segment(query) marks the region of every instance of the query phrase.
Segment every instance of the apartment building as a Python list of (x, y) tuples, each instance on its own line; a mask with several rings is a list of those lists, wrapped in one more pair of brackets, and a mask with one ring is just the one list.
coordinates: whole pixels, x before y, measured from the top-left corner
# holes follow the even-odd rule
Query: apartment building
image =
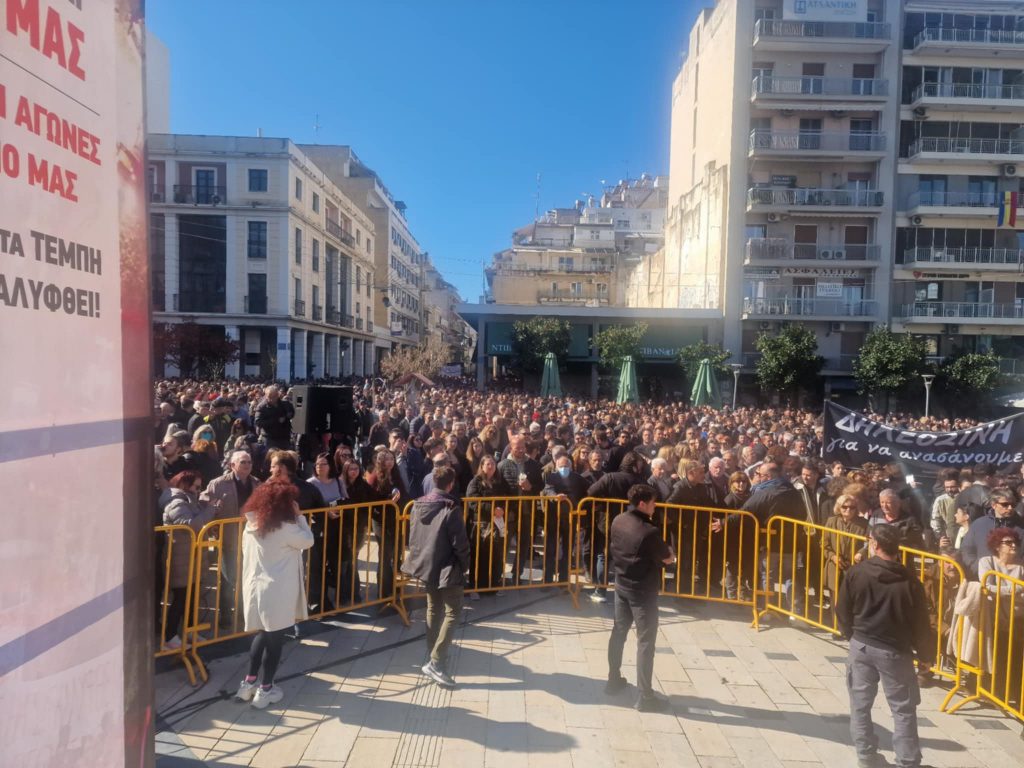
[(998, 226), (999, 207), (1008, 192), (1019, 193), (1018, 205), (1024, 205), (1024, 5), (1024, 2), (909, 2), (904, 3), (895, 227), (892, 320), (894, 328), (922, 335), (937, 359), (959, 350), (996, 352), (1006, 373), (1024, 373), (1024, 246), (1016, 226)]
[(593, 197), (577, 202), (574, 207), (552, 209), (535, 221), (515, 231), (511, 247), (495, 255), (485, 274), (489, 301), (504, 304), (526, 304), (554, 306), (619, 307), (627, 305), (628, 273), (645, 255), (656, 252), (662, 244), (668, 179), (644, 174), (637, 180), (624, 180), (606, 189), (598, 200)]
[(449, 348), (449, 362), (455, 364), (463, 364), (475, 345), (476, 333), (458, 313), (458, 307), (461, 301), (457, 289), (447, 281), (433, 263), (428, 259), (424, 265), (423, 278), (421, 328), (426, 339), (436, 338)]
[(374, 282), (373, 244), (377, 237), (373, 223), (341, 188), (334, 184), (306, 153), (288, 139), (278, 138), (153, 134), (148, 137), (147, 176), (150, 205), (150, 239), (153, 317), (155, 323), (176, 323), (188, 318), (240, 342), (241, 359), (227, 368), (226, 375), (285, 379), (374, 373), (378, 361), (369, 288)]
[(816, 332), (829, 387), (848, 386), (852, 364), (867, 333), (879, 323), (925, 336), (936, 359), (960, 349), (996, 349), (1011, 370), (1020, 356), (1019, 338), (1024, 298), (1021, 251), (1016, 231), (995, 226), (1002, 192), (1021, 190), (1015, 163), (1024, 149), (1024, 3), (854, 0), (827, 2), (786, 0), (720, 1), (700, 15), (689, 36), (687, 58), (673, 85), (669, 200), (664, 251), (644, 265), (665, 284), (657, 299), (670, 306), (719, 309), (724, 317), (723, 342), (748, 367), (756, 361), (755, 338), (798, 321)]
[(366, 311), (372, 307), (385, 335), (380, 336), (377, 343), (382, 352), (404, 346), (417, 346), (422, 338), (421, 314), (423, 282), (423, 267), (429, 257), (414, 238), (406, 218), (406, 203), (394, 198), (377, 173), (360, 160), (350, 147), (331, 145), (302, 145), (302, 149), (323, 169), (330, 179), (351, 198), (373, 225), (377, 237), (362, 244), (366, 254), (371, 257), (377, 281), (368, 283), (366, 289)]

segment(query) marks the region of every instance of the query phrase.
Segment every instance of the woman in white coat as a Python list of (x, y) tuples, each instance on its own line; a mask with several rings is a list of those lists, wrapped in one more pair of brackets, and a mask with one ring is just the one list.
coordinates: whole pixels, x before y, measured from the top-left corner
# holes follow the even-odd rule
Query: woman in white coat
[[(257, 631), (251, 647), (249, 673), (239, 686), (236, 697), (261, 709), (283, 698), (283, 692), (274, 685), (274, 678), (280, 661), (285, 632), (307, 616), (302, 551), (313, 546), (314, 538), (305, 517), (299, 513), (297, 488), (290, 482), (270, 481), (255, 489), (243, 509), (247, 522), (243, 533), (242, 550), (243, 561), (242, 583), (245, 631)], [(262, 685), (256, 686), (261, 666), (263, 670)]]

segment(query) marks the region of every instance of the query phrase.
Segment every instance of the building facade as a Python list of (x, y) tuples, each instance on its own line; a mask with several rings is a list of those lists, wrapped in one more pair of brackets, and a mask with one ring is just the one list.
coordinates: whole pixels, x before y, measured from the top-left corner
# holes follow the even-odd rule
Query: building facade
[(666, 289), (652, 298), (664, 305), (721, 310), (724, 344), (748, 367), (756, 362), (755, 339), (797, 321), (815, 331), (830, 385), (848, 386), (854, 361), (868, 331), (882, 324), (924, 336), (935, 359), (959, 350), (995, 350), (1012, 371), (1021, 355), (1020, 334), (1024, 334), (1024, 278), (1017, 232), (995, 227), (1002, 193), (1021, 190), (1015, 162), (1024, 150), (1024, 3), (856, 0), (848, 3), (798, 3), (787, 0), (717, 1), (700, 15), (690, 33), (687, 57), (673, 85), (669, 198), (664, 252), (646, 261), (648, 271), (660, 276)]
[(376, 231), (368, 216), (297, 146), (287, 139), (273, 138), (153, 134), (148, 137), (147, 175), (150, 201), (150, 231), (153, 317), (155, 323), (177, 323), (187, 318), (238, 341), (241, 358), (224, 372), (229, 377), (254, 376), (287, 380), (371, 374), (376, 370), (378, 356), (370, 286), (374, 283), (373, 251)]

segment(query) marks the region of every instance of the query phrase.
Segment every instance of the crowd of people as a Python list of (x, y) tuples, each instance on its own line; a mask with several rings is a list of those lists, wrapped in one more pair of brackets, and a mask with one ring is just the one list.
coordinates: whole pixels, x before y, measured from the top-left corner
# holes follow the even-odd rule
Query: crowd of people
[[(812, 591), (819, 611), (831, 611), (844, 573), (868, 554), (864, 547), (850, 547), (845, 532), (864, 537), (876, 523), (892, 526), (902, 547), (948, 556), (960, 563), (969, 581), (993, 571), (1021, 579), (1024, 467), (980, 465), (911, 480), (899, 464), (829, 465), (820, 460), (823, 432), (820, 413), (789, 407), (696, 408), (675, 402), (617, 403), (576, 397), (540, 398), (513, 387), (478, 393), (464, 380), (410, 394), (379, 379), (353, 380), (356, 433), (321, 435), (301, 446), (291, 431), (292, 408), (287, 391), (275, 385), (179, 381), (157, 384), (154, 434), (157, 444), (157, 522), (199, 526), (211, 519), (239, 516), (263, 481), (292, 483), (300, 510), (392, 500), (400, 510), (410, 501), (442, 493), (456, 501), (482, 499), (468, 507), (469, 588), (499, 594), (502, 587), (516, 584), (533, 565), (532, 550), (543, 530), (541, 573), (544, 581), (568, 580), (570, 534), (567, 517), (533, 501), (528, 506), (514, 499), (547, 497), (569, 509), (588, 497), (623, 501), (622, 506), (592, 504), (577, 541), (594, 602), (603, 602), (610, 577), (608, 533), (614, 517), (627, 507), (630, 488), (644, 483), (654, 490), (655, 503), (722, 510), (705, 518), (664, 517), (659, 521), (678, 561), (673, 591), (684, 594), (684, 574), (715, 581), (700, 587), (730, 598), (750, 592), (756, 579), (781, 584), (794, 614), (808, 609), (802, 602)], [(756, 575), (733, 561), (737, 550), (726, 546), (706, 564), (701, 554), (709, 537), (731, 535), (735, 548), (745, 537), (734, 525), (752, 516), (763, 526), (775, 516), (822, 527), (820, 536), (791, 562), (760, 556)], [(370, 521), (379, 552), (378, 596), (392, 594), (398, 522), (382, 513)], [(916, 430), (946, 431), (974, 426), (975, 420), (868, 413), (885, 424)], [(309, 607), (320, 611), (359, 598), (365, 585), (349, 582), (333, 594), (311, 573)], [(313, 549), (335, 550), (329, 531), (313, 529)], [(177, 642), (178, 624), (165, 621), (167, 643)], [(336, 550), (353, 553), (364, 543), (352, 538)], [(437, 489), (438, 471), (453, 478), (448, 488)], [(349, 575), (347, 563), (332, 563), (331, 568)], [(181, 580), (172, 574), (172, 590), (181, 590)], [(356, 538), (362, 526), (348, 525)]]

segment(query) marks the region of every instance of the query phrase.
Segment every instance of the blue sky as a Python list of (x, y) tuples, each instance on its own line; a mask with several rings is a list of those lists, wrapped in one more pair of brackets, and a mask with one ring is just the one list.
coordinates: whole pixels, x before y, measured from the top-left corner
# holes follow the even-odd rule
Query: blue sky
[(240, 135), (286, 136), (298, 142), (349, 144), (407, 207), (412, 233), (466, 300), (479, 300), (483, 264), (509, 243), (512, 230), (533, 220), (540, 172), (539, 210), (569, 205), (583, 193), (599, 194), (601, 182), (647, 173), (667, 173), (670, 91), (690, 27), (703, 3), (698, 0), (505, 0), (319, 0), (147, 0), (147, 20), (153, 32), (169, 46), (171, 58), (171, 127), (173, 132)]

